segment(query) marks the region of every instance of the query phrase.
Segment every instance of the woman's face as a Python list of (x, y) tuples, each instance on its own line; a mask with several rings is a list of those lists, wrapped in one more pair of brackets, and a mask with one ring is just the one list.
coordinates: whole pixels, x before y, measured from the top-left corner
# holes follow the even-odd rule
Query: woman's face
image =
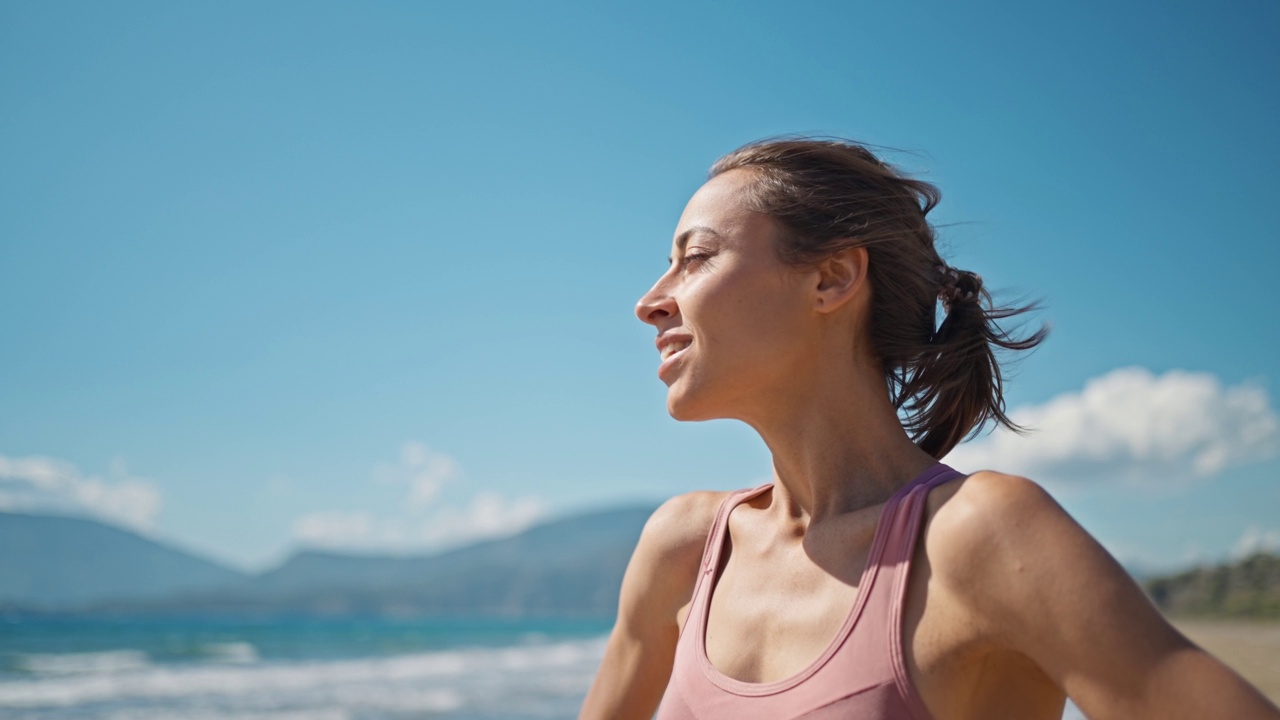
[(770, 218), (747, 209), (743, 194), (753, 179), (751, 172), (739, 169), (717, 176), (700, 188), (688, 203), (675, 231), (670, 268), (636, 304), (637, 317), (658, 329), (657, 344), (661, 359), (657, 375), (668, 387), (668, 410), (678, 421), (732, 417), (748, 419), (785, 394), (787, 383), (805, 368), (805, 348), (811, 348), (813, 323), (811, 274), (782, 263), (775, 250), (779, 228)]

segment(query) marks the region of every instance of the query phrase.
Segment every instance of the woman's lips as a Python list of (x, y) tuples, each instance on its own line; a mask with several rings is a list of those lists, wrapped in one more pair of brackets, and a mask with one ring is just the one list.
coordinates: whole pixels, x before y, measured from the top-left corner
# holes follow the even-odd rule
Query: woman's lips
[(663, 359), (658, 369), (658, 377), (665, 380), (664, 375), (669, 374), (679, 360), (685, 353), (692, 344), (688, 341), (680, 341), (668, 344), (663, 348), (662, 355)]
[(673, 340), (664, 344), (660, 349), (660, 357), (665, 360), (688, 347), (692, 341), (684, 340)]

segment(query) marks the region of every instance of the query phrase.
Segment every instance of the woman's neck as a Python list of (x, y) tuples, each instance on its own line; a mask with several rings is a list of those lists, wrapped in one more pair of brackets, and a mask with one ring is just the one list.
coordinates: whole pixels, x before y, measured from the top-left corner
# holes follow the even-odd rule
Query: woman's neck
[(937, 461), (908, 438), (888, 397), (883, 377), (865, 367), (854, 373), (845, 365), (842, 372), (812, 372), (776, 397), (786, 398), (758, 411), (748, 422), (757, 430), (772, 453), (775, 485), (772, 502), (780, 512), (806, 525), (825, 518), (881, 504), (895, 492)]

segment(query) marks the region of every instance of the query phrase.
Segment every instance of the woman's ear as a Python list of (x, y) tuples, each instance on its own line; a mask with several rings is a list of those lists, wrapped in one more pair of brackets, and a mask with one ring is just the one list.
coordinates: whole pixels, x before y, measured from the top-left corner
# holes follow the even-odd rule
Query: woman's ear
[(832, 312), (848, 303), (866, 283), (868, 268), (868, 254), (865, 247), (853, 247), (838, 252), (822, 260), (816, 268), (817, 282), (815, 289), (815, 308), (820, 312)]

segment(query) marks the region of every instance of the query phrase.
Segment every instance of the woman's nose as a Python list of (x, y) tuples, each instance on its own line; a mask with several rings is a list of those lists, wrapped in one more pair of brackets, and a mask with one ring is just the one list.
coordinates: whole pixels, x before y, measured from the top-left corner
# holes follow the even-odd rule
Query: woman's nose
[(635, 312), (638, 318), (643, 322), (654, 325), (663, 319), (674, 316), (677, 311), (676, 304), (659, 281), (645, 295), (640, 298), (635, 307)]

